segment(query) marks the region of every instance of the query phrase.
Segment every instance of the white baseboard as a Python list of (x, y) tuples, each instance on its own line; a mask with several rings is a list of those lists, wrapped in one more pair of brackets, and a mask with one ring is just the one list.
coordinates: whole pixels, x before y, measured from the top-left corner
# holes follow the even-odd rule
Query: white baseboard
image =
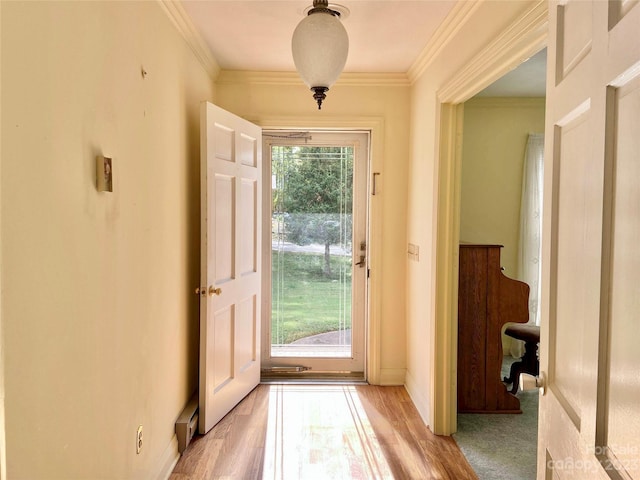
[(158, 473), (155, 477), (158, 480), (168, 480), (172, 472), (180, 457), (178, 450), (178, 441), (176, 435), (174, 435), (169, 444), (163, 453), (158, 463), (160, 465), (160, 469)]
[(380, 380), (379, 385), (384, 386), (397, 386), (404, 385), (405, 381), (406, 369), (403, 368), (399, 369), (381, 369), (379, 379)]
[(424, 393), (418, 390), (415, 380), (407, 370), (405, 384), (405, 388), (419, 413), (424, 423), (431, 429), (431, 423), (429, 403), (427, 398)]

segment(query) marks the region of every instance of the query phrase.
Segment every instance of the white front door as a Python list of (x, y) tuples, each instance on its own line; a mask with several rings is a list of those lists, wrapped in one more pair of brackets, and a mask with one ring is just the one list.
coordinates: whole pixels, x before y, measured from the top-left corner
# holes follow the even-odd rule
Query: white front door
[(261, 208), (261, 128), (210, 103), (203, 103), (201, 109), (201, 283), (199, 288), (200, 298), (200, 370), (199, 393), (199, 432), (205, 434), (247, 394), (257, 385), (260, 379), (260, 334), (261, 252), (259, 243), (261, 236), (260, 212)]
[(545, 192), (543, 253), (541, 350), (541, 373), (546, 372), (547, 393), (541, 397), (539, 426), (538, 479), (640, 479), (640, 349), (638, 345), (640, 326), (640, 91), (640, 4), (635, 0), (581, 1), (551, 1), (548, 55), (547, 106), (545, 166)]

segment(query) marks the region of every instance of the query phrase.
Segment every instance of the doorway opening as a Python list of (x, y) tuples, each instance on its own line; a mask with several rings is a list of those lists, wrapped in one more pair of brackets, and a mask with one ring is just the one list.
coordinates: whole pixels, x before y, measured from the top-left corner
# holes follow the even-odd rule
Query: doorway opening
[(274, 378), (334, 379), (340, 377), (364, 381), (368, 263), (367, 247), (368, 243), (368, 197), (369, 133), (358, 131), (319, 131), (297, 132), (279, 130), (263, 132), (264, 178), (270, 178), (263, 200), (272, 206), (264, 211), (263, 233), (262, 380)]
[[(509, 74), (488, 87), (464, 103), (464, 117), (461, 123), (462, 139), (459, 236), (464, 248), (460, 248), (458, 318), (458, 376), (457, 429), (454, 437), (479, 477), (536, 479), (538, 391), (522, 392), (510, 374), (510, 366), (525, 354), (524, 343), (504, 334), (507, 323), (494, 336), (486, 317), (487, 329), (481, 329), (486, 348), (479, 356), (469, 324), (477, 325), (481, 315), (463, 308), (471, 302), (465, 296), (479, 284), (465, 274), (474, 258), (469, 251), (477, 252), (492, 249), (498, 252), (496, 265), (487, 264), (488, 269), (494, 267), (504, 283), (513, 283), (513, 288), (500, 289), (503, 304), (512, 305), (506, 322), (515, 322), (516, 331), (528, 321), (527, 331), (536, 329), (538, 314), (542, 194), (542, 170), (545, 112), (544, 86), (546, 67), (546, 51), (542, 50)], [(523, 90), (510, 94), (508, 88), (515, 83), (517, 89), (524, 85), (517, 80), (521, 74), (532, 83), (537, 79), (541, 87), (531, 86), (530, 94), (525, 95)], [(473, 405), (469, 403), (470, 385), (479, 380), (487, 388), (485, 393), (474, 392)], [(465, 366), (478, 355), (483, 367), (471, 372)], [(516, 286), (523, 281), (528, 285), (528, 295), (520, 295)], [(491, 312), (492, 318), (500, 318), (505, 312)], [(487, 307), (498, 298), (490, 298), (490, 291), (487, 295)]]

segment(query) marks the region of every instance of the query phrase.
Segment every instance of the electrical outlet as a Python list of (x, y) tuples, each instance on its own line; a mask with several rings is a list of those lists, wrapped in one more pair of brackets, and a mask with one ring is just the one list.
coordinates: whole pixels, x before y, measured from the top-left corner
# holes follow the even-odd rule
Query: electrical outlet
[(136, 439), (136, 454), (140, 454), (143, 444), (143, 427), (144, 426), (140, 425), (137, 430)]

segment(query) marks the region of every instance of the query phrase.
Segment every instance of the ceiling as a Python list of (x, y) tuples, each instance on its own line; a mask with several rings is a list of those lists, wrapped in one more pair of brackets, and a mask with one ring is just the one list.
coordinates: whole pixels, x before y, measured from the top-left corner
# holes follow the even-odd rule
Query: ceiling
[(499, 96), (506, 97), (544, 97), (546, 94), (546, 68), (547, 52), (545, 48), (528, 59), (515, 69), (509, 72), (479, 93), (476, 96), (495, 97)]
[[(182, 0), (181, 4), (208, 46), (222, 70), (236, 70), (286, 72), (295, 71), (291, 51), (291, 37), (296, 26), (305, 17), (305, 11), (311, 4), (313, 0)], [(406, 73), (419, 58), (430, 39), (457, 2), (452, 0), (338, 0), (339, 4), (348, 8), (348, 14), (342, 20), (350, 39), (349, 54), (344, 71), (364, 73)], [(544, 68), (540, 76), (540, 62), (536, 68), (531, 67), (524, 74), (526, 82), (515, 73), (492, 91), (491, 96), (501, 96), (503, 92), (512, 91), (513, 85), (520, 85), (520, 89), (539, 89), (540, 85), (532, 86), (531, 78), (538, 76), (544, 86)], [(537, 94), (518, 91), (517, 95), (532, 96)]]
[[(252, 1), (238, 0), (182, 0), (182, 5), (203, 37), (221, 68), (231, 70), (276, 71), (295, 71), (291, 51), (291, 38), (297, 24), (305, 17), (304, 10), (312, 4), (312, 0)], [(342, 0), (335, 2), (349, 8), (349, 15), (342, 20), (350, 39), (349, 54), (344, 72), (406, 72), (417, 58), (429, 40), (456, 2), (432, 0), (413, 1), (397, 0)]]

